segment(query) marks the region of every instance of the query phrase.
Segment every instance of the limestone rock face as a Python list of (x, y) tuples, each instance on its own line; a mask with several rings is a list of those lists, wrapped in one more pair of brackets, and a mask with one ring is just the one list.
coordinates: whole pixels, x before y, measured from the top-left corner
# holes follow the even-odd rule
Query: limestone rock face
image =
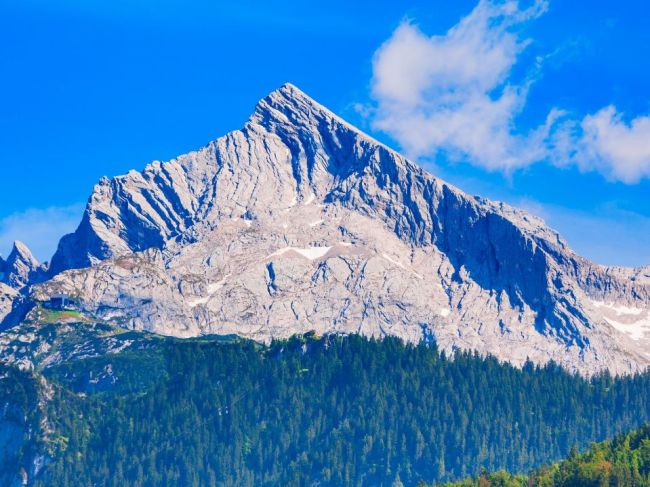
[(555, 361), (587, 375), (604, 369), (625, 374), (645, 368), (650, 360), (650, 269), (605, 268), (583, 259), (539, 219), (515, 208), (463, 193), (345, 122), (288, 83), (260, 101), (244, 128), (225, 135), (197, 151), (111, 179), (102, 179), (95, 187), (78, 230), (62, 239), (50, 267), (49, 280), (32, 286), (29, 297), (35, 304), (61, 294), (73, 296), (86, 313), (127, 327), (180, 336), (228, 332), (263, 340), (309, 331), (396, 335), (413, 342), (434, 339), (444, 350), (473, 349), (516, 363)]
[(13, 305), (15, 299), (19, 292), (0, 281), (0, 324), (7, 315), (11, 312)]
[(45, 272), (44, 267), (36, 260), (27, 246), (19, 241), (15, 241), (12, 250), (8, 257), (6, 262), (4, 261), (0, 262), (0, 282), (1, 282), (15, 289), (19, 289), (27, 284), (31, 281), (35, 281), (39, 276)]

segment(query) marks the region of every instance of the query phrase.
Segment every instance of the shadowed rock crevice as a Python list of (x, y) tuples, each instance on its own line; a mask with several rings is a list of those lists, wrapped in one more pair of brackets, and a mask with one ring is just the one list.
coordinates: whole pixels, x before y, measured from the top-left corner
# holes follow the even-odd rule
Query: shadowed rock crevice
[(504, 204), (465, 194), (347, 123), (288, 83), (261, 100), (242, 130), (233, 131), (198, 150), (164, 163), (155, 161), (142, 170), (96, 184), (78, 230), (62, 239), (48, 272), (51, 279), (30, 289), (26, 299), (39, 303), (56, 293), (76, 293), (84, 312), (96, 319), (126, 323), (131, 327), (180, 336), (231, 332), (264, 341), (307, 331), (396, 335), (413, 342), (434, 337), (442, 350), (474, 349), (520, 365), (528, 358), (542, 364), (553, 359), (567, 368), (588, 374), (605, 368), (617, 373), (630, 373), (650, 363), (645, 347), (650, 344), (650, 272), (646, 269), (604, 268), (579, 257), (538, 218)]

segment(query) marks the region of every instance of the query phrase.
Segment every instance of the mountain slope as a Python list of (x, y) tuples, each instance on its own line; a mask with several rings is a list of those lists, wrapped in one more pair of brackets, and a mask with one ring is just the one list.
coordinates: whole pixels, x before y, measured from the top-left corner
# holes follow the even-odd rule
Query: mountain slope
[(650, 273), (648, 269), (603, 268), (575, 255), (564, 241), (540, 220), (517, 209), (463, 193), (354, 128), (288, 83), (261, 101), (242, 130), (232, 132), (200, 149), (165, 163), (155, 161), (142, 171), (100, 181), (95, 187), (78, 230), (62, 239), (50, 267), (50, 280), (32, 287), (29, 298), (34, 303), (48, 301), (53, 295), (72, 295), (80, 307), (95, 318), (168, 335), (189, 336), (211, 333), (235, 333), (262, 341), (306, 331), (396, 335), (411, 341), (434, 338), (444, 350), (474, 349), (520, 365), (528, 358), (542, 364), (552, 359), (569, 369), (589, 374), (606, 368), (615, 373), (629, 373), (648, 366), (646, 327), (650, 330)]
[[(116, 334), (119, 330), (70, 324), (47, 327), (60, 347), (38, 351), (42, 333), (31, 341), (33, 354), (21, 357), (35, 364), (37, 372), (20, 375), (49, 389), (46, 411), (47, 429), (29, 420), (30, 431), (41, 432), (45, 450), (25, 437), (22, 460), (0, 464), (0, 477), (21, 465), (34, 464), (34, 452), (48, 455), (37, 478), (30, 474), (27, 485), (168, 486), (214, 485), (233, 486), (392, 486), (398, 477), (406, 485), (463, 478), (479, 474), (481, 469), (523, 472), (565, 457), (573, 446), (580, 448), (638, 426), (650, 417), (650, 376), (584, 379), (552, 366), (539, 368), (528, 364), (520, 369), (469, 353), (449, 358), (439, 353), (434, 346), (410, 346), (396, 339), (371, 340), (358, 336), (299, 336), (265, 346), (241, 338), (210, 337), (181, 340), (131, 332)], [(21, 325), (23, 338), (32, 334), (33, 327)], [(21, 352), (17, 335), (8, 348)], [(0, 365), (0, 375), (11, 368)], [(8, 394), (11, 403), (20, 396)]]

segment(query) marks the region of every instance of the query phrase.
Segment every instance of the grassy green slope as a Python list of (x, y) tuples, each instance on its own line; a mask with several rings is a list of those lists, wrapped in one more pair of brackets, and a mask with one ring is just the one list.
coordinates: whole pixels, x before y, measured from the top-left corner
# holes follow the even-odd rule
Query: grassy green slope
[(502, 471), (492, 474), (484, 473), (475, 479), (446, 484), (442, 487), (593, 487), (615, 486), (620, 487), (639, 487), (650, 486), (650, 424), (630, 433), (618, 436), (612, 441), (606, 441), (591, 445), (587, 451), (579, 455), (574, 449), (566, 460), (549, 466), (540, 468), (528, 475), (512, 475)]

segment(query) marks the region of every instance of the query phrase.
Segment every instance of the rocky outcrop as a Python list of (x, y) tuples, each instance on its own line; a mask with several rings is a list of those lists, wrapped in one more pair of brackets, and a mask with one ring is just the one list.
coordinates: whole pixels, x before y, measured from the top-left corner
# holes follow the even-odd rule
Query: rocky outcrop
[(0, 485), (14, 487), (32, 485), (42, 472), (42, 468), (48, 460), (46, 445), (46, 439), (50, 429), (46, 412), (46, 401), (51, 398), (52, 390), (44, 378), (0, 364)]
[(1, 282), (0, 283), (0, 323), (2, 323), (7, 315), (11, 312), (13, 304), (18, 294), (18, 291)]
[(45, 273), (45, 268), (36, 260), (27, 246), (19, 241), (15, 241), (12, 250), (5, 262), (0, 262), (0, 282), (1, 282), (15, 289), (19, 289), (30, 282), (34, 282)]
[(261, 101), (243, 129), (223, 136), (201, 149), (164, 163), (156, 161), (144, 169), (96, 184), (78, 230), (62, 240), (50, 266), (51, 280), (33, 287), (30, 300), (46, 301), (55, 294), (73, 295), (85, 312), (128, 327), (181, 336), (215, 333), (234, 333), (262, 340), (308, 331), (398, 335), (410, 341), (434, 338), (444, 350), (473, 349), (519, 364), (529, 358), (541, 364), (553, 359), (567, 368), (588, 374), (605, 369), (624, 374), (647, 367), (650, 358), (645, 350), (650, 340), (650, 280), (647, 269), (603, 268), (575, 255), (559, 235), (537, 218), (509, 206), (465, 194), (346, 123), (293, 86), (287, 84)]

